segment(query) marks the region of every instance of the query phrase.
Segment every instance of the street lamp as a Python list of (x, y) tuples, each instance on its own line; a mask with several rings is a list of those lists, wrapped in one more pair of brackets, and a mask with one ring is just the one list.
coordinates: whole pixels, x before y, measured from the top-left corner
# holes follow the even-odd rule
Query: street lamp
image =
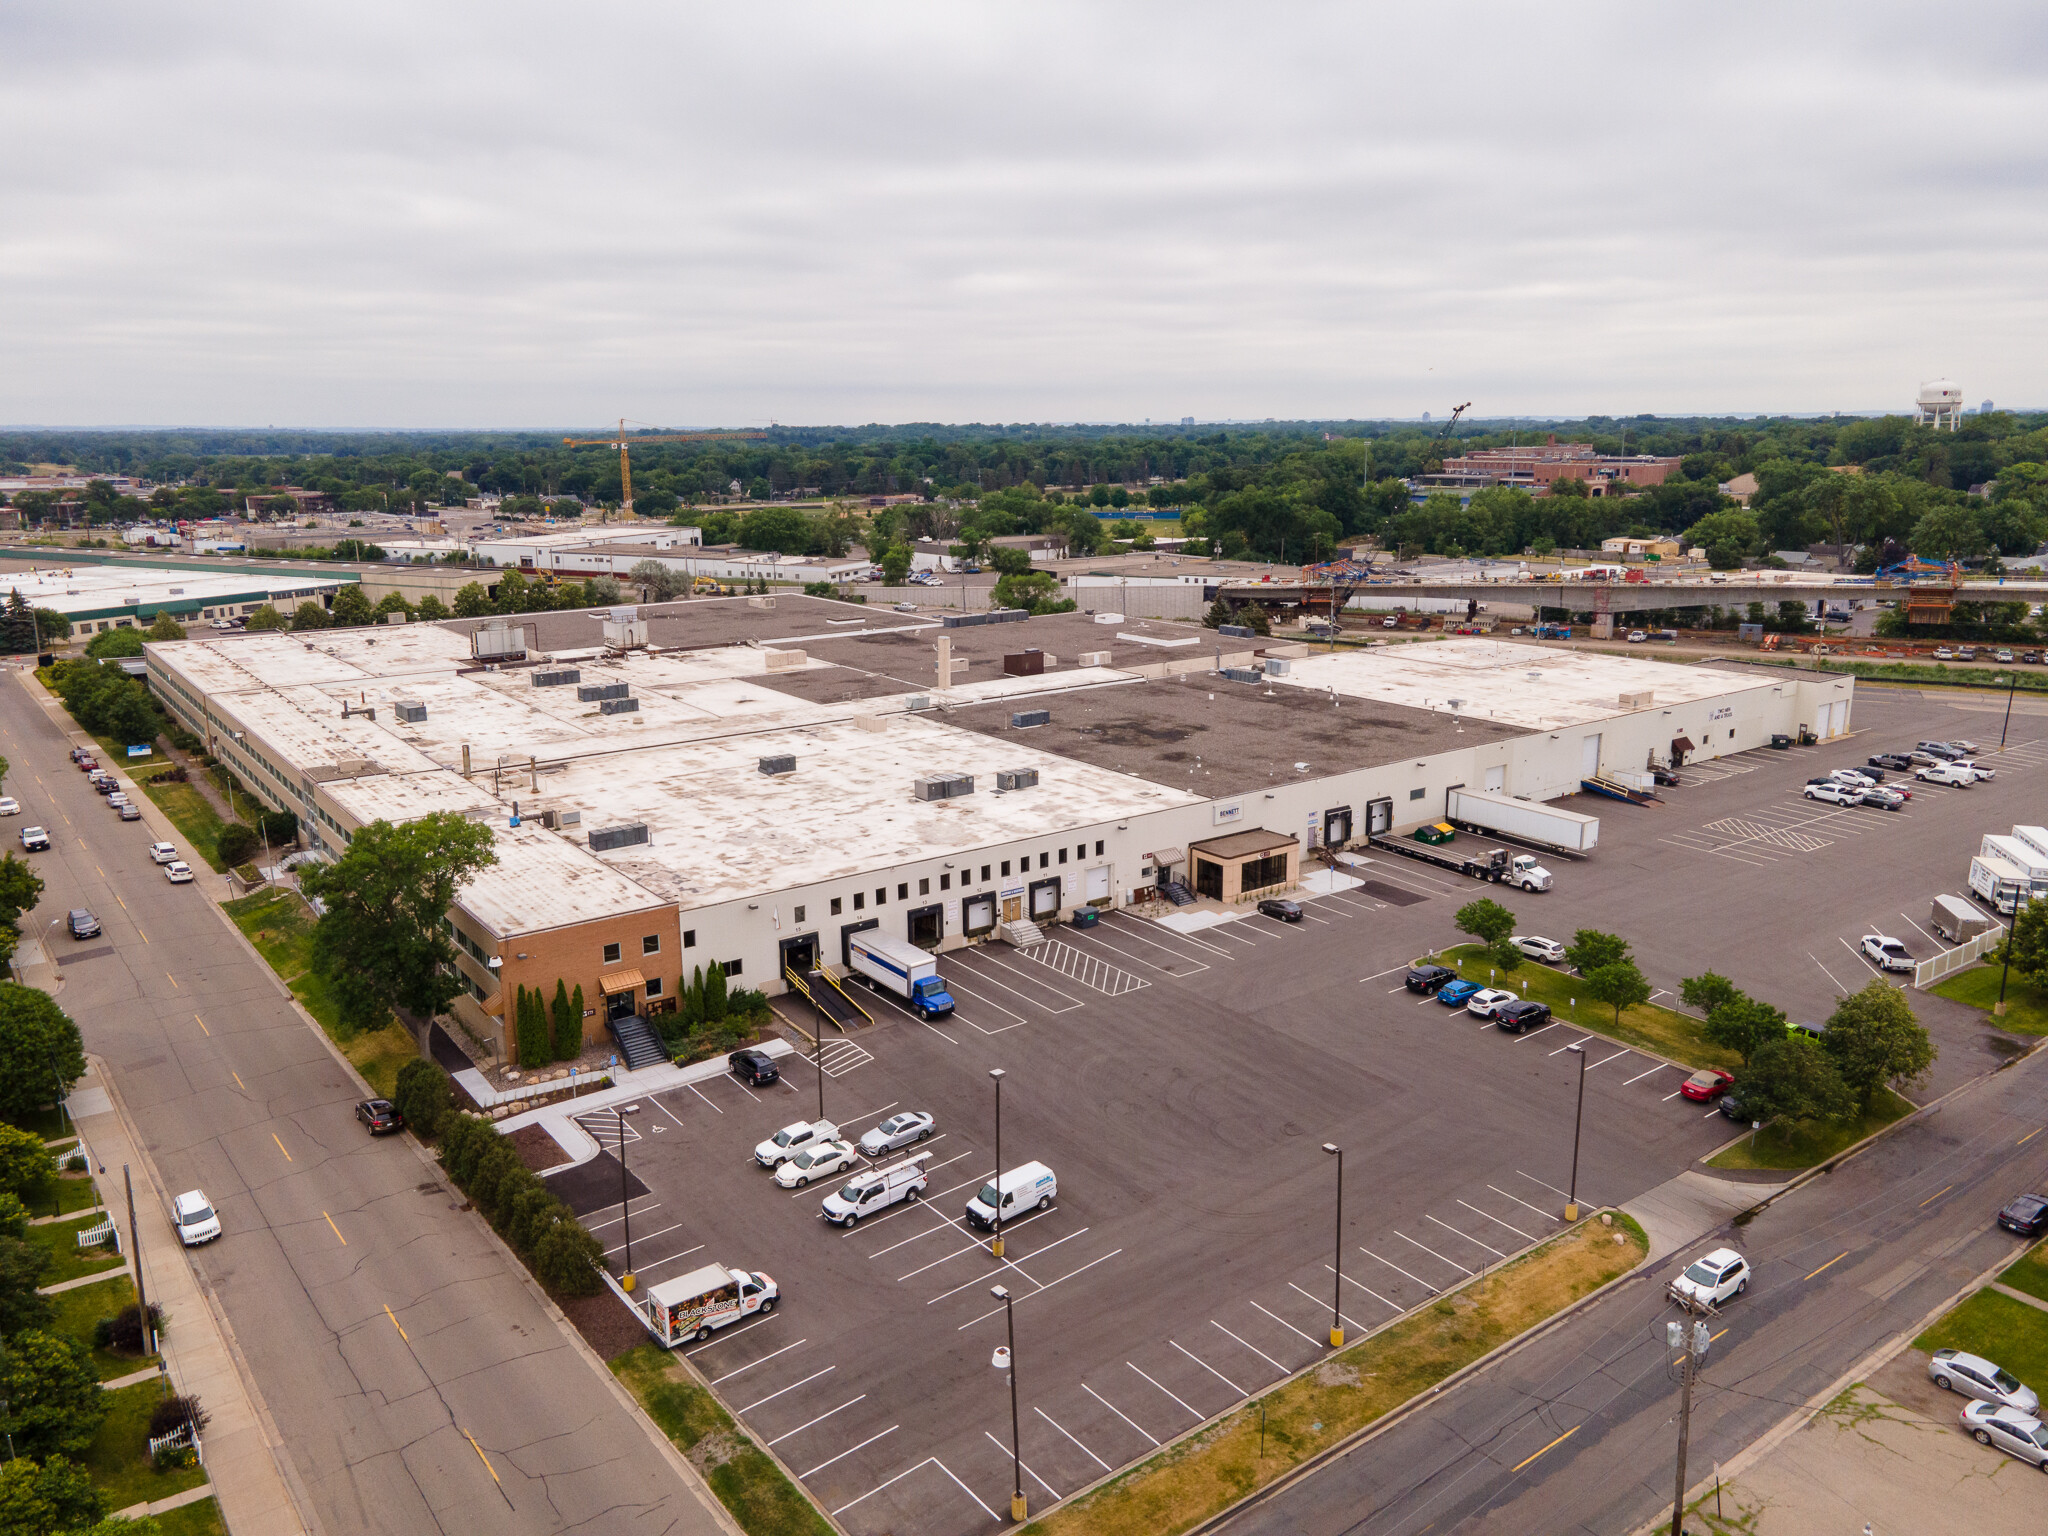
[(1343, 1150), (1334, 1144), (1324, 1143), (1323, 1150), (1328, 1154), (1334, 1154), (1337, 1159), (1333, 1290), (1332, 1319), (1329, 1334), (1330, 1344), (1333, 1349), (1343, 1347), (1344, 1334), (1341, 1324), (1342, 1204), (1342, 1184)]
[(1579, 1068), (1572, 1165), (1565, 1219), (1569, 1222), (1578, 1220), (1579, 1207), (1576, 1198), (1576, 1178), (1579, 1162), (1580, 1140), (1583, 1118), (1583, 1100), (1587, 1055), (1582, 1043), (1565, 1047), (1578, 1056)]
[(2004, 947), (1999, 995), (1993, 1011), (1995, 1017), (2003, 1017), (2007, 1011), (2006, 990), (2010, 967), (2013, 934), (2023, 906), (2016, 905), (2013, 917), (2008, 924), (2007, 941)]
[(1018, 1404), (1018, 1393), (1014, 1360), (1014, 1318), (1012, 1297), (1005, 1286), (991, 1286), (991, 1294), (1003, 1302), (1006, 1318), (1008, 1345), (994, 1351), (991, 1362), (995, 1368), (1008, 1370), (1012, 1404), (1013, 1436), (1013, 1494), (1011, 1506), (1012, 1520), (1021, 1524), (1027, 1519), (1027, 1505), (1021, 1479), (1021, 1449)]
[(2017, 682), (2017, 670), (2008, 676), (2008, 699), (2001, 731), (2001, 737), (1999, 749), (2001, 754), (2005, 749), (2014, 694)]
[(995, 1142), (996, 1156), (994, 1217), (994, 1234), (990, 1248), (991, 1256), (1003, 1258), (1004, 1248), (1001, 1230), (1002, 1214), (1001, 1105), (1001, 1083), (1006, 1073), (1002, 1068), (990, 1069), (989, 1075), (995, 1084)]
[(636, 1283), (631, 1264), (630, 1225), (630, 1185), (626, 1162), (625, 1144), (624, 1105), (615, 1109), (618, 1132), (619, 1161), (621, 1169), (621, 1203), (624, 1226), (624, 1259), (620, 1286), (628, 1294), (634, 1290)]

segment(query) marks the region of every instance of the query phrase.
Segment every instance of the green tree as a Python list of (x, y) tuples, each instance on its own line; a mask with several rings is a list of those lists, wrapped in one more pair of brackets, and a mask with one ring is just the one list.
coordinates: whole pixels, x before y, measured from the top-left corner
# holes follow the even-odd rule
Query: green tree
[(452, 1109), (452, 1087), (447, 1072), (436, 1062), (427, 1058), (415, 1058), (404, 1063), (398, 1071), (392, 1101), (410, 1129), (423, 1140), (432, 1140), (440, 1134), (443, 1121)]
[(997, 607), (1030, 609), (1039, 603), (1052, 600), (1059, 590), (1057, 578), (1045, 571), (1033, 571), (1023, 575), (1004, 575), (998, 579), (992, 593), (992, 600)]
[(266, 603), (247, 616), (244, 627), (248, 632), (259, 632), (280, 630), (286, 627), (286, 621), (274, 605)]
[[(52, 1261), (52, 1250), (21, 1235), (0, 1236), (0, 1336), (11, 1338), (23, 1329), (47, 1326), (54, 1313), (52, 1301), (38, 1290)], [(23, 1210), (21, 1221), (24, 1233), (26, 1229), (26, 1214)]]
[(144, 634), (145, 639), (156, 641), (177, 641), (187, 638), (186, 626), (168, 610), (160, 610)]
[(246, 863), (259, 847), (259, 838), (256, 830), (240, 822), (229, 822), (220, 827), (216, 840), (216, 855), (225, 866), (234, 867)]
[(1680, 987), (1680, 996), (1685, 1005), (1709, 1016), (1717, 1007), (1735, 1000), (1743, 995), (1727, 977), (1710, 971), (1699, 976), (1682, 979)]
[(420, 599), (414, 609), (415, 618), (423, 622), (436, 622), (450, 617), (450, 610), (437, 595), (430, 593)]
[(689, 591), (692, 579), (686, 572), (673, 569), (662, 561), (649, 558), (638, 561), (628, 572), (629, 579), (644, 588), (651, 600), (659, 602), (671, 601)]
[(556, 1060), (568, 1061), (576, 1059), (582, 1048), (582, 1023), (579, 1008), (573, 1007), (565, 982), (559, 978), (551, 1007), (553, 1053)]
[(348, 627), (367, 625), (375, 622), (376, 612), (359, 585), (351, 584), (341, 588), (335, 595), (330, 617), (333, 625)]
[(529, 611), (530, 584), (518, 570), (507, 570), (500, 578), (494, 608), (499, 615), (512, 615)]
[(344, 853), (333, 862), (302, 871), (301, 888), (327, 905), (313, 932), (312, 956), (315, 969), (333, 984), (342, 1018), (351, 1027), (378, 1026), (395, 1006), (424, 1019), (443, 1010), (460, 986), (445, 920), (457, 888), (497, 861), (491, 829), (453, 812), (437, 812), (398, 826), (380, 820), (358, 830)]
[[(49, 1187), (57, 1176), (57, 1162), (39, 1136), (9, 1124), (0, 1123), (0, 1188), (26, 1205), (33, 1205), (48, 1197)], [(46, 1087), (53, 1086), (47, 1066), (43, 1074)]]
[(702, 1005), (705, 1019), (709, 1023), (720, 1023), (726, 1018), (728, 997), (726, 973), (722, 964), (714, 962), (707, 967), (704, 980)]
[(517, 1053), (521, 1067), (531, 1071), (553, 1059), (544, 1003), (538, 991), (529, 991), (523, 985), (517, 988), (515, 1021)]
[(1782, 1011), (1738, 992), (1730, 998), (1717, 1004), (1707, 1016), (1702, 1032), (1710, 1042), (1736, 1052), (1745, 1064), (1751, 1063), (1762, 1048), (1787, 1037), (1788, 1021)]
[[(20, 939), (19, 919), (21, 914), (37, 906), (45, 886), (33, 868), (10, 852), (0, 857), (0, 968), (11, 959)], [(0, 758), (0, 776), (4, 776), (5, 760)]]
[(1583, 978), (1586, 989), (1591, 997), (1613, 1008), (1616, 1030), (1620, 1028), (1620, 1016), (1625, 1009), (1647, 1002), (1652, 990), (1647, 980), (1632, 960), (1622, 959), (1598, 967), (1586, 973)]
[(1855, 1111), (1855, 1100), (1830, 1057), (1809, 1035), (1788, 1036), (1781, 1031), (1776, 1038), (1761, 1043), (1739, 1081), (1740, 1101), (1747, 1118), (1755, 1121), (1784, 1120), (1837, 1120)]
[(0, 1364), (0, 1394), (7, 1406), (0, 1422), (12, 1435), (16, 1453), (41, 1459), (57, 1452), (80, 1455), (90, 1444), (108, 1410), (86, 1343), (65, 1336), (28, 1328), (8, 1340)]
[(156, 1522), (102, 1522), (106, 1504), (85, 1468), (56, 1453), (40, 1463), (22, 1456), (0, 1466), (0, 1531), (10, 1536), (94, 1536), (97, 1530), (119, 1531), (122, 1536), (144, 1536), (143, 1527)]
[(1472, 936), (1489, 948), (1510, 938), (1516, 926), (1515, 914), (1499, 902), (1483, 897), (1462, 906), (1454, 915), (1454, 925), (1459, 931)]
[(884, 550), (877, 562), (883, 573), (885, 582), (890, 585), (902, 585), (907, 579), (912, 563), (912, 553), (908, 547), (898, 544), (892, 544)]
[(36, 607), (33, 612), (37, 630), (38, 645), (69, 639), (73, 626), (68, 616), (56, 610)]
[(583, 585), (583, 606), (598, 607), (617, 605), (622, 601), (622, 587), (614, 577), (601, 575), (588, 578)]
[(560, 1296), (592, 1295), (599, 1288), (598, 1269), (603, 1259), (602, 1245), (574, 1219), (559, 1221), (545, 1232), (535, 1244), (533, 1269), (536, 1276), (549, 1291)]
[(1592, 929), (1580, 929), (1575, 933), (1572, 944), (1566, 949), (1566, 960), (1583, 975), (1589, 976), (1597, 969), (1632, 960), (1629, 942), (1616, 935)]
[(1864, 1116), (1872, 1112), (1878, 1093), (1888, 1086), (1897, 1090), (1913, 1085), (1925, 1076), (1937, 1054), (1926, 1030), (1919, 1024), (1903, 991), (1875, 978), (1861, 990), (1841, 999), (1821, 1040)]
[(2013, 922), (2008, 941), (2012, 968), (2038, 986), (2048, 987), (2048, 901), (2036, 900), (2022, 907)]
[(466, 583), (457, 593), (453, 607), (454, 616), (458, 618), (473, 618), (486, 616), (492, 612), (491, 602), (483, 586), (477, 582)]
[(301, 603), (293, 615), (291, 626), (294, 631), (307, 631), (327, 628), (332, 623), (328, 612), (318, 601), (308, 600)]
[(103, 631), (87, 643), (85, 651), (86, 656), (103, 659), (115, 659), (125, 657), (141, 657), (144, 653), (144, 633), (131, 625)]
[(0, 981), (0, 1117), (21, 1118), (65, 1095), (86, 1070), (79, 1028), (45, 992), (12, 982)]
[(0, 619), (0, 648), (11, 654), (21, 654), (35, 651), (39, 646), (34, 610), (16, 587), (10, 593), (5, 606), (4, 619)]

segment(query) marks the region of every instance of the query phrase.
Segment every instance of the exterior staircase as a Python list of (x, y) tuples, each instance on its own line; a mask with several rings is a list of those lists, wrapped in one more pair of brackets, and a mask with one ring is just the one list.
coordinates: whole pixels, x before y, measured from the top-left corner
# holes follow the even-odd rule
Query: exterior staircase
[(1171, 882), (1162, 888), (1165, 898), (1175, 906), (1180, 907), (1192, 904), (1196, 899), (1193, 894), (1183, 882), (1177, 880)]
[(1044, 941), (1044, 934), (1035, 922), (1028, 919), (1022, 919), (1001, 925), (1002, 938), (1019, 949), (1029, 948)]
[(629, 1014), (607, 1022), (606, 1027), (616, 1040), (626, 1068), (632, 1070), (667, 1062), (670, 1058), (659, 1032), (644, 1018), (636, 1014)]

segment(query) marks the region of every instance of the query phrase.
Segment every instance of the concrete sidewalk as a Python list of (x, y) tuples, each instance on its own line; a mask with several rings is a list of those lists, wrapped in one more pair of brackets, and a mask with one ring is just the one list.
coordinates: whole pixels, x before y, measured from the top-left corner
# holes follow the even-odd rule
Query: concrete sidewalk
[[(600, 1146), (576, 1121), (575, 1117), (631, 1102), (643, 1096), (723, 1076), (729, 1070), (724, 1058), (714, 1058), (685, 1067), (667, 1063), (630, 1072), (619, 1071), (615, 1087), (514, 1115), (493, 1123), (505, 1135), (529, 1125), (540, 1125), (571, 1157), (570, 1163), (543, 1170), (543, 1176), (577, 1166), (596, 1156)], [(786, 1039), (768, 1038), (753, 1047), (776, 1059), (792, 1054), (794, 1049)], [(464, 1081), (466, 1074), (457, 1073), (457, 1081)]]
[[(168, 1200), (147, 1157), (140, 1155), (112, 1078), (98, 1057), (88, 1057), (88, 1073), (73, 1090), (71, 1102), (78, 1127), (94, 1157), (92, 1171), (103, 1197), (121, 1222), (125, 1244), (127, 1224), (122, 1175), (124, 1164), (132, 1171), (141, 1248), (141, 1283), (149, 1301), (164, 1311), (163, 1354), (171, 1381), (179, 1392), (198, 1396), (212, 1418), (204, 1442), (206, 1468), (229, 1531), (285, 1535), (313, 1530), (302, 1516), (281, 1468), (277, 1432), (241, 1365), (223, 1320), (213, 1307), (171, 1226)], [(134, 1275), (137, 1256), (130, 1254), (128, 1272)]]

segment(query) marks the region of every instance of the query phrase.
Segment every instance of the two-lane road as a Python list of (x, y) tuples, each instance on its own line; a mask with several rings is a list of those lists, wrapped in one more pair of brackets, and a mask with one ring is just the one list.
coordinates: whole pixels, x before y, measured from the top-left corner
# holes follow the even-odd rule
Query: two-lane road
[(59, 924), (47, 942), (65, 977), (59, 1000), (106, 1062), (168, 1188), (204, 1187), (222, 1213), (225, 1235), (193, 1257), (219, 1298), (320, 1525), (327, 1532), (708, 1532), (721, 1528), (699, 1486), (684, 1478), (611, 1386), (565, 1338), (525, 1276), (402, 1137), (372, 1142), (352, 1115), (359, 1090), (196, 885), (171, 886), (149, 856), (147, 822), (120, 823), (68, 761), (69, 737), (16, 679), (0, 687), (0, 744), (23, 815), (3, 825), (46, 824), (54, 846), (31, 857), (47, 891), (23, 930), (43, 932), (71, 906), (90, 907), (105, 925), (102, 938), (74, 943)]

